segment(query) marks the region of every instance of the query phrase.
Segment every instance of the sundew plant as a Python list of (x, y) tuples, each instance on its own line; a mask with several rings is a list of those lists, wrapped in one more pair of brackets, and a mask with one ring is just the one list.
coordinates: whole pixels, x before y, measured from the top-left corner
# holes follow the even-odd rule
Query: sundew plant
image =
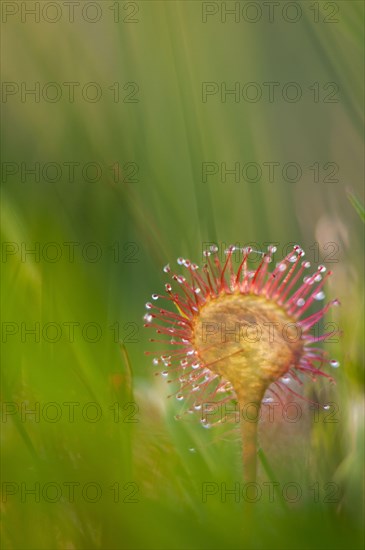
[[(320, 321), (331, 306), (339, 304), (337, 298), (313, 313), (307, 313), (313, 303), (323, 300), (325, 295), (322, 289), (330, 272), (324, 275), (326, 268), (322, 265), (311, 275), (302, 276), (311, 266), (309, 261), (304, 260), (305, 253), (298, 245), (269, 272), (269, 267), (277, 248), (270, 245), (255, 271), (247, 267), (252, 248), (241, 249), (242, 258), (237, 268), (233, 267), (232, 256), (237, 250), (231, 245), (225, 252), (226, 258), (222, 266), (216, 245), (204, 253), (207, 260), (200, 271), (198, 265), (181, 257), (176, 262), (188, 271), (188, 280), (182, 275), (174, 273), (171, 279), (181, 287), (175, 293), (168, 282), (165, 286), (165, 295), (152, 294), (153, 301), (166, 300), (176, 307), (172, 311), (150, 301), (145, 305), (148, 311), (144, 317), (146, 327), (155, 327), (157, 334), (168, 335), (167, 343), (176, 349), (153, 359), (153, 365), (163, 364), (162, 376), (170, 375), (181, 384), (175, 396), (178, 401), (188, 401), (188, 411), (201, 410), (205, 402), (217, 401), (221, 403), (232, 401), (232, 393), (241, 407), (251, 403), (259, 407), (267, 392), (277, 396), (277, 392), (287, 391), (298, 395), (291, 386), (292, 381), (303, 385), (300, 375), (307, 374), (314, 380), (321, 375), (333, 381), (332, 377), (321, 369), (325, 364), (337, 368), (340, 362), (330, 358), (317, 344), (331, 337), (333, 332), (314, 337), (309, 330)], [(249, 481), (256, 480), (257, 422), (242, 424), (244, 478)], [(168, 264), (163, 270), (169, 274), (172, 270)], [(248, 328), (255, 333), (248, 336)], [(207, 424), (207, 419), (203, 417), (202, 422)]]

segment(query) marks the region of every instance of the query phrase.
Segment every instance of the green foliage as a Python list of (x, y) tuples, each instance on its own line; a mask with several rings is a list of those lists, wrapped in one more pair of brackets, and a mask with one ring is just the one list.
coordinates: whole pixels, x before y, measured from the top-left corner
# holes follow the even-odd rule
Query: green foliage
[(356, 196), (355, 194), (354, 194), (350, 191), (348, 191), (348, 197), (351, 203), (358, 214), (360, 218), (364, 223), (365, 220), (365, 215), (364, 206)]
[[(362, 129), (358, 119), (362, 109), (362, 4), (351, 0), (340, 5), (339, 23), (324, 24), (327, 9), (321, 1), (317, 24), (303, 2), (303, 18), (294, 25), (282, 20), (222, 24), (217, 16), (202, 24), (200, 2), (138, 2), (138, 24), (121, 21), (131, 8), (122, 9), (119, 24), (104, 0), (102, 21), (91, 24), (76, 18), (75, 23), (22, 22), (15, 18), (4, 25), (4, 81), (24, 82), (81, 82), (73, 103), (64, 96), (56, 103), (11, 97), (3, 107), (7, 141), (3, 148), (3, 162), (14, 163), (18, 171), (2, 180), (2, 401), (2, 500), (4, 549), (198, 549), (278, 548), (354, 549), (362, 547), (363, 381), (363, 324), (360, 303), (363, 297), (363, 243), (358, 220), (363, 154)], [(142, 326), (145, 302), (166, 283), (161, 267), (181, 255), (199, 263), (205, 242), (265, 245), (278, 242), (278, 259), (288, 244), (300, 243), (312, 263), (324, 262), (334, 272), (326, 292), (327, 298), (338, 297), (342, 304), (328, 319), (344, 331), (340, 341), (327, 344), (330, 355), (340, 360), (336, 388), (325, 382), (306, 382), (301, 392), (323, 403), (336, 403), (334, 418), (301, 402), (303, 417), (296, 423), (262, 424), (259, 482), (262, 495), (253, 505), (241, 484), (240, 443), (235, 428), (203, 429), (198, 414), (175, 420), (181, 406), (172, 396), (173, 390), (155, 375), (145, 350), (155, 348)], [(267, 95), (266, 81), (279, 81), (276, 101), (220, 101), (220, 92), (202, 102), (202, 82), (258, 83)], [(22, 169), (55, 162), (63, 169), (59, 181), (33, 177)], [(125, 83), (138, 83), (138, 103), (115, 102), (113, 83), (120, 82), (122, 95), (132, 91)], [(99, 102), (84, 101), (79, 90), (87, 82), (98, 82), (104, 92)], [(304, 96), (299, 102), (284, 102), (281, 90), (287, 82), (299, 82)], [(84, 177), (82, 169), (89, 162), (100, 164), (102, 173), (98, 182)], [(296, 503), (283, 498), (284, 485), (299, 485), (302, 494)], [(339, 90), (335, 104), (323, 101), (332, 90), (325, 83), (335, 83)], [(222, 162), (231, 170), (239, 162), (239, 176), (222, 176)], [(217, 173), (202, 178), (205, 162)], [(73, 179), (64, 163), (78, 163)], [(238, 488), (239, 496), (228, 494), (224, 502), (224, 489)], [(355, 211), (345, 196), (349, 182), (355, 190), (349, 196)], [(295, 166), (299, 166), (303, 174), (294, 182)], [(268, 165), (276, 162), (273, 182)]]

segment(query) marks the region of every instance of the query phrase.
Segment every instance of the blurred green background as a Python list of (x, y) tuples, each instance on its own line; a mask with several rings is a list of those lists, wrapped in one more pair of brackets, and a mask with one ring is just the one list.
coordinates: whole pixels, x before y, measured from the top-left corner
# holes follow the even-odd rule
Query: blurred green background
[[(362, 2), (231, 2), (161, 1), (105, 2), (2, 2), (3, 128), (2, 160), (2, 487), (3, 547), (9, 549), (192, 548), (362, 548), (363, 426), (363, 224), (347, 197), (348, 188), (363, 202), (363, 36), (364, 6)], [(241, 483), (240, 446), (238, 435), (217, 429), (203, 430), (198, 415), (175, 421), (181, 405), (167, 396), (172, 390), (158, 377), (144, 351), (152, 348), (143, 325), (144, 303), (166, 283), (161, 267), (181, 255), (199, 263), (205, 242), (256, 244), (261, 250), (270, 242), (278, 243), (278, 258), (289, 243), (302, 245), (312, 263), (322, 262), (334, 272), (326, 290), (327, 297), (338, 297), (343, 305), (326, 319), (343, 329), (341, 341), (327, 343), (329, 353), (340, 360), (335, 387), (317, 381), (315, 398), (336, 403), (335, 423), (302, 402), (303, 418), (296, 424), (262, 425), (262, 461), (258, 478), (263, 495), (252, 505), (243, 496), (223, 495), (225, 489)], [(279, 498), (286, 483), (298, 484), (301, 498)], [(268, 483), (279, 482), (279, 492), (270, 498)], [(302, 392), (314, 396), (310, 381)], [(223, 172), (238, 166), (237, 174)], [(215, 493), (204, 498), (204, 489)], [(225, 88), (239, 93), (225, 95)]]

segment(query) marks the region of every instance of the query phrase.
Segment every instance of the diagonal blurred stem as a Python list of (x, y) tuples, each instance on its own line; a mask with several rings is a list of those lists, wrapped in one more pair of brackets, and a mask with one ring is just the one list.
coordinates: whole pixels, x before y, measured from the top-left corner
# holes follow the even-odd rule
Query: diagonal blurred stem
[(279, 488), (280, 484), (274, 473), (264, 452), (260, 446), (257, 451), (257, 455), (260, 462), (266, 474), (273, 486), (279, 502), (284, 510), (288, 510), (285, 500), (282, 493)]

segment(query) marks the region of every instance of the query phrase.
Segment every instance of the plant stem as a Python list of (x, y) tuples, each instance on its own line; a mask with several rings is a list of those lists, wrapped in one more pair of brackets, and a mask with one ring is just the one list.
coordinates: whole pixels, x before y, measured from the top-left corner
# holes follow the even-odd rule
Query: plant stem
[(243, 479), (245, 483), (256, 482), (257, 471), (258, 435), (258, 424), (260, 416), (261, 403), (265, 392), (265, 385), (254, 379), (252, 383), (248, 377), (244, 381), (241, 379), (239, 384), (236, 384), (236, 392), (240, 407), (240, 425), (242, 445), (242, 455)]
[(241, 417), (240, 427), (241, 431), (242, 447), (243, 478), (245, 483), (256, 482), (257, 468), (257, 457), (258, 435), (258, 418), (255, 420), (249, 421)]

